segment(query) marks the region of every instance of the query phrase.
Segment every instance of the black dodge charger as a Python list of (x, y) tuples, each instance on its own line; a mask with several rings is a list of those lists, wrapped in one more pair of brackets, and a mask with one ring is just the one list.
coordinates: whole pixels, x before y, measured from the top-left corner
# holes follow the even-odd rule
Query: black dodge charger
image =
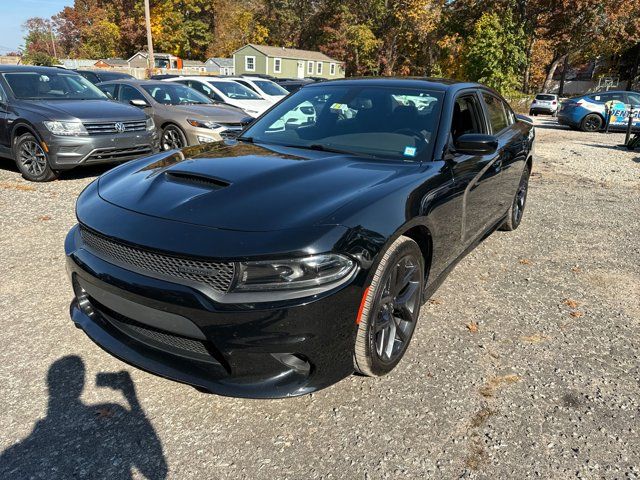
[(462, 257), (496, 229), (513, 230), (520, 224), (525, 206), (535, 132), (530, 120), (516, 114), (496, 92), (477, 84), (437, 80), (384, 78), (344, 80), (311, 84), (274, 106), (246, 129), (237, 141), (215, 143), (162, 153), (116, 167), (88, 186), (77, 201), (78, 224), (69, 233), (65, 246), (75, 297), (71, 305), (72, 321), (106, 351), (139, 368), (219, 394), (248, 397), (279, 397), (305, 394), (327, 386), (355, 372), (376, 377), (390, 372), (403, 357), (419, 320), (420, 307)]

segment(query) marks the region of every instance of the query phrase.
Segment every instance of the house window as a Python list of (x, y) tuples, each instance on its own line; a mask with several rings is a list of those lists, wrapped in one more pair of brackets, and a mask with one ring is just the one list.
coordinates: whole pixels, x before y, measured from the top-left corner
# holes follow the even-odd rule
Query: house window
[(321, 75), (323, 71), (323, 64), (322, 62), (318, 62), (317, 65), (317, 70), (316, 70), (318, 75)]
[(279, 58), (274, 58), (274, 73), (281, 73), (281, 59)]
[(246, 56), (245, 59), (245, 70), (248, 71), (255, 71), (255, 56)]
[(307, 73), (309, 74), (313, 74), (314, 70), (314, 62), (312, 61), (308, 61), (307, 66)]
[(331, 63), (330, 66), (330, 75), (332, 75), (332, 76), (336, 74), (336, 65), (335, 63)]

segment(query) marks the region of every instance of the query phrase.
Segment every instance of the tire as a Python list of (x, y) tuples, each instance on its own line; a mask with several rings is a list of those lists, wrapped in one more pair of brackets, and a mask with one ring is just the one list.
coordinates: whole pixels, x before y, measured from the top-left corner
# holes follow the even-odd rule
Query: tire
[(15, 139), (13, 147), (13, 155), (17, 166), (22, 175), (26, 180), (36, 182), (46, 182), (51, 181), (57, 178), (57, 173), (51, 169), (48, 155), (44, 150), (40, 143), (35, 136), (30, 133), (26, 133)]
[(592, 113), (585, 116), (582, 121), (580, 126), (583, 132), (596, 132), (602, 129), (604, 121), (600, 115)]
[(520, 225), (526, 204), (528, 189), (528, 185), (530, 174), (529, 166), (525, 166), (518, 188), (513, 201), (508, 211), (506, 221), (498, 228), (503, 231), (513, 231)]
[(176, 149), (181, 149), (187, 146), (187, 141), (185, 136), (181, 129), (178, 126), (171, 124), (165, 126), (162, 130), (160, 140), (160, 145), (162, 150), (164, 151)]
[(365, 376), (382, 376), (390, 372), (400, 361), (404, 355), (414, 332), (419, 316), (425, 279), (425, 268), (423, 255), (417, 243), (408, 237), (400, 236), (384, 254), (365, 296), (357, 332), (354, 350), (354, 369)]

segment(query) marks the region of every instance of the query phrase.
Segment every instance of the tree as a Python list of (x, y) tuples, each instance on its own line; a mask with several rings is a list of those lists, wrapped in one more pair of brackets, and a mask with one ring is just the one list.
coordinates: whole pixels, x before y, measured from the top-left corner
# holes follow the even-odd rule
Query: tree
[(41, 59), (46, 58), (40, 54), (45, 54), (51, 58), (55, 58), (57, 54), (62, 54), (62, 50), (60, 45), (57, 40), (53, 25), (50, 20), (39, 17), (34, 17), (29, 19), (24, 23), (23, 28), (26, 32), (24, 39), (25, 43), (24, 51), (27, 58), (37, 58)]
[(517, 88), (519, 84), (519, 74), (526, 60), (524, 52), (524, 35), (521, 28), (515, 25), (509, 13), (501, 18), (497, 13), (484, 13), (475, 24), (473, 34), (467, 41), (464, 56), (465, 71), (468, 78), (485, 84), (503, 93), (509, 92)]

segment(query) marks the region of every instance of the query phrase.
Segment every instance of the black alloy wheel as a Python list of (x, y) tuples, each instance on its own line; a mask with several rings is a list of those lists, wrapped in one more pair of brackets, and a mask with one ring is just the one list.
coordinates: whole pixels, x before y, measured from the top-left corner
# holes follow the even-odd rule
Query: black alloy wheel
[(511, 206), (508, 212), (506, 220), (500, 228), (500, 230), (509, 231), (513, 231), (520, 225), (525, 209), (528, 191), (528, 185), (530, 174), (529, 167), (525, 166), (523, 173)]
[(583, 131), (588, 132), (597, 132), (602, 128), (603, 124), (603, 119), (597, 114), (593, 113), (588, 115), (583, 119), (581, 127)]
[(180, 128), (174, 125), (168, 125), (162, 130), (161, 141), (161, 146), (164, 151), (177, 149), (181, 149), (187, 146), (187, 142), (185, 137)]
[(367, 376), (381, 376), (392, 370), (399, 362), (404, 355), (414, 332), (420, 312), (424, 282), (424, 261), (421, 250), (415, 241), (406, 237), (399, 237), (385, 253), (377, 269), (365, 299), (357, 335), (354, 356), (354, 364), (357, 371)]
[(14, 145), (14, 157), (17, 165), (23, 177), (27, 180), (37, 182), (45, 182), (53, 180), (57, 177), (56, 173), (50, 168), (48, 157), (43, 147), (35, 137), (31, 134), (27, 133), (16, 139)]

